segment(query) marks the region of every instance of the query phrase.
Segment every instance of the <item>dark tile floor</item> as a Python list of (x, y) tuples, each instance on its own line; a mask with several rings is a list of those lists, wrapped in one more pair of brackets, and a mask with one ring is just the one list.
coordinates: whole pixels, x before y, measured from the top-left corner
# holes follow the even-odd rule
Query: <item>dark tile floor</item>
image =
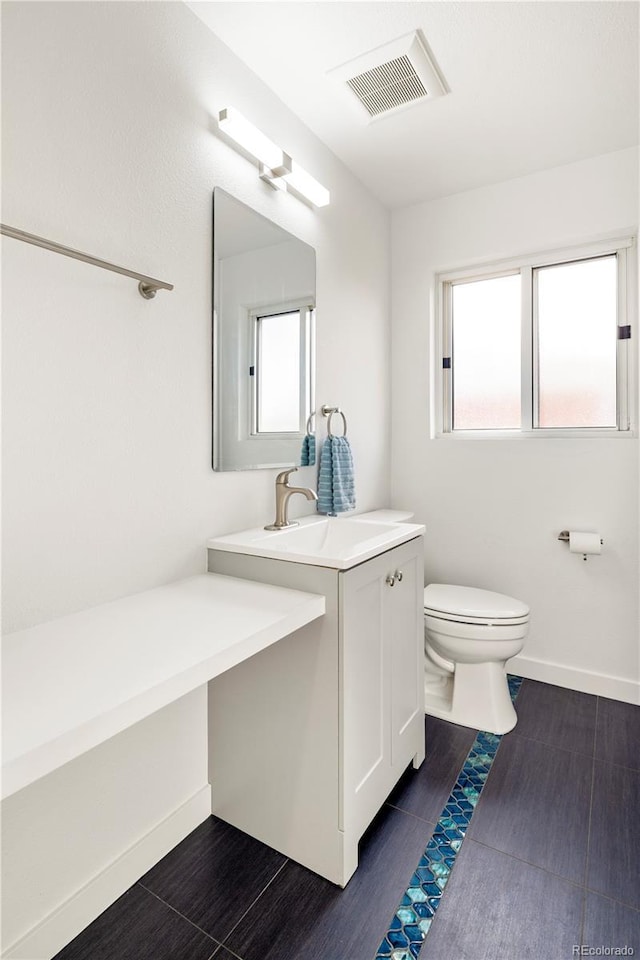
[[(579, 955), (579, 945), (595, 949), (629, 947), (640, 956), (640, 708), (531, 681), (525, 681), (515, 704), (520, 719), (515, 730), (503, 738), (419, 960), (566, 960)], [(214, 817), (202, 824), (60, 953), (54, 960), (355, 960), (372, 960), (429, 838), (474, 739), (476, 732), (426, 717), (427, 759), (418, 772), (409, 768), (363, 839), (359, 869), (343, 891)]]

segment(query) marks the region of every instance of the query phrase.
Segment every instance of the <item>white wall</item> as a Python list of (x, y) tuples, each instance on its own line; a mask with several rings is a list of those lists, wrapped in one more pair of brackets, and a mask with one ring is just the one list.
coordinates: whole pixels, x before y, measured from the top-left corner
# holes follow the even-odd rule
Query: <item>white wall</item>
[[(523, 675), (626, 700), (638, 701), (638, 439), (510, 439), (492, 440), (430, 439), (430, 421), (433, 411), (432, 349), (434, 273), (587, 240), (603, 234), (638, 230), (638, 152), (631, 149), (397, 211), (392, 218), (392, 500), (397, 506), (411, 507), (426, 526), (426, 581), (452, 582), (495, 590), (521, 598), (532, 608), (531, 633), (521, 659), (513, 664)], [(563, 528), (600, 530), (605, 542), (603, 555), (584, 562), (555, 538)], [(638, 330), (634, 330), (633, 350), (638, 353)]]
[[(214, 475), (210, 466), (211, 215), (213, 186), (220, 185), (314, 247), (317, 252), (317, 403), (340, 404), (348, 414), (360, 510), (386, 504), (389, 491), (389, 225), (387, 213), (285, 106), (180, 3), (7, 3), (3, 6), (3, 222), (176, 284), (174, 291), (144, 302), (132, 281), (4, 238), (4, 618), (7, 632), (205, 570), (205, 539), (272, 519), (274, 470)], [(176, 810), (187, 809), (206, 784), (206, 701), (204, 688), (148, 721), (21, 792), (4, 805), (6, 910), (3, 931), (5, 943), (16, 941)], [(216, 136), (213, 118), (230, 103), (253, 119), (332, 191), (332, 205), (318, 212), (260, 182), (255, 167)], [(68, 938), (71, 911), (62, 910), (55, 932), (46, 922), (39, 943)], [(314, 484), (315, 471), (302, 470), (301, 483)], [(42, 844), (34, 855), (34, 820)], [(81, 904), (75, 922), (90, 919)], [(311, 508), (300, 498), (292, 513)], [(108, 792), (102, 789), (106, 769), (110, 772)], [(153, 772), (147, 767), (152, 744)]]

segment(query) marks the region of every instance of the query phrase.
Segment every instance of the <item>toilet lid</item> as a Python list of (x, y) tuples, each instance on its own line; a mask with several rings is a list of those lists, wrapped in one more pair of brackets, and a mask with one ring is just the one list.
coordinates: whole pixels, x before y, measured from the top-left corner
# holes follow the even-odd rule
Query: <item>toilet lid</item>
[(485, 623), (504, 622), (521, 622), (527, 619), (530, 611), (526, 604), (514, 598), (494, 592), (480, 589), (446, 584), (429, 584), (424, 591), (424, 607), (425, 611), (443, 619), (449, 619), (460, 621)]

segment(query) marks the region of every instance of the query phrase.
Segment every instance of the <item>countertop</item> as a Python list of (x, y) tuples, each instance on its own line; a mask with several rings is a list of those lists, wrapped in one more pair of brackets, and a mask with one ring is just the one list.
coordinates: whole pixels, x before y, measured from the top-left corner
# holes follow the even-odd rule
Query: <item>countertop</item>
[(3, 740), (2, 745), (2, 797), (8, 796), (324, 614), (326, 601), (322, 596), (214, 574), (203, 574), (111, 602), (2, 637)]

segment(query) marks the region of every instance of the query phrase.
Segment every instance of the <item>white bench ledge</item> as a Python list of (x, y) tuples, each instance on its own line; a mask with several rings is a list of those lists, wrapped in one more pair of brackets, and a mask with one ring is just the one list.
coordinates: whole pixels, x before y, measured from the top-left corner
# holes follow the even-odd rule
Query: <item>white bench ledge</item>
[(2, 749), (2, 797), (10, 795), (324, 614), (324, 596), (213, 574), (204, 574), (102, 605), (2, 637), (3, 744)]

